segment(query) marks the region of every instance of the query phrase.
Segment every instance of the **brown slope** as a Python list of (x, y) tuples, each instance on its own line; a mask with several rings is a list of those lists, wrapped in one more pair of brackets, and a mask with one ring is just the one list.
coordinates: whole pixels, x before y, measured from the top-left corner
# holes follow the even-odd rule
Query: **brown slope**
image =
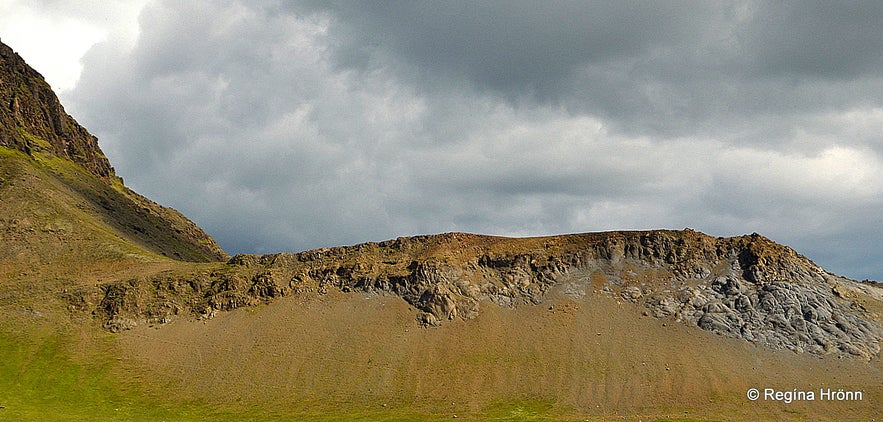
[[(488, 304), (474, 320), (455, 320), (435, 328), (421, 328), (414, 322), (414, 309), (396, 297), (359, 292), (343, 293), (333, 291), (323, 295), (285, 297), (263, 307), (241, 308), (205, 321), (177, 320), (156, 330), (145, 325), (118, 335), (128, 365), (124, 369), (163, 396), (174, 390), (176, 396), (234, 409), (253, 405), (281, 415), (298, 412), (337, 413), (408, 409), (481, 421), (487, 408), (520, 400), (534, 400), (551, 405), (550, 412), (578, 420), (601, 417), (631, 420), (666, 418), (697, 420), (866, 420), (878, 416), (883, 395), (881, 363), (776, 351), (687, 326), (672, 319), (644, 316), (640, 306), (596, 293), (575, 300), (561, 291), (553, 292), (541, 306), (500, 307)], [(864, 391), (864, 400), (852, 403), (748, 401), (744, 393), (753, 387), (784, 390), (828, 388)], [(516, 413), (509, 420), (525, 420)]]
[[(130, 374), (134, 373), (147, 385), (160, 385), (196, 400), (221, 406), (259, 406), (277, 414), (411, 410), (483, 419), (496, 404), (528, 399), (548, 404), (550, 413), (581, 420), (587, 417), (639, 419), (676, 418), (723, 420), (866, 420), (879, 416), (883, 374), (879, 353), (881, 292), (878, 288), (831, 276), (791, 249), (758, 235), (718, 238), (687, 230), (595, 233), (518, 239), (458, 233), (424, 236), (287, 254), (235, 256), (228, 265), (190, 274), (168, 274), (109, 284), (91, 298), (96, 314), (118, 319), (107, 328), (133, 328), (118, 335)], [(746, 396), (748, 388), (812, 391), (819, 397), (821, 387), (863, 392), (861, 401), (749, 401)], [(745, 331), (729, 332), (727, 318), (737, 318)], [(720, 317), (724, 326), (701, 322)], [(737, 306), (743, 295), (753, 308)], [(828, 333), (816, 338), (812, 326)]]
[[(60, 189), (72, 192), (82, 198), (85, 207), (93, 211), (90, 216), (113, 228), (119, 235), (150, 251), (175, 259), (189, 261), (214, 261), (227, 259), (228, 255), (206, 233), (176, 210), (159, 205), (125, 187), (98, 146), (98, 140), (68, 115), (45, 80), (8, 46), (0, 42), (0, 149), (4, 150), (0, 158), (7, 162), (7, 173), (14, 172), (28, 157), (38, 172), (25, 171), (21, 174), (40, 175), (8, 186), (3, 190), (5, 206), (12, 207), (12, 201), (20, 200), (13, 191), (17, 187), (39, 191), (43, 190)], [(5, 220), (18, 220), (29, 217), (3, 214)], [(68, 223), (76, 226), (81, 223), (73, 220)]]

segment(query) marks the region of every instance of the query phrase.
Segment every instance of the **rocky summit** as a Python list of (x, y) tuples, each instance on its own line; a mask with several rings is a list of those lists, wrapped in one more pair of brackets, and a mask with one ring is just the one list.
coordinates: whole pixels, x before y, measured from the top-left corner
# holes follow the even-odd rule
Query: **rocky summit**
[(0, 113), (0, 146), (18, 150), (30, 154), (37, 152), (47, 152), (70, 160), (82, 166), (94, 175), (104, 178), (115, 178), (114, 170), (98, 146), (98, 140), (66, 113), (51, 88), (37, 71), (27, 65), (23, 59), (8, 46), (0, 42), (0, 105), (4, 109)]

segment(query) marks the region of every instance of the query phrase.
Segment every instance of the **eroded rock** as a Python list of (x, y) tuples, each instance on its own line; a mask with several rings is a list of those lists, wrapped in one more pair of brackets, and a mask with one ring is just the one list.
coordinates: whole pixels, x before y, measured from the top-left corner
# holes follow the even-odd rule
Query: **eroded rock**
[[(587, 292), (604, 294), (642, 306), (656, 318), (672, 318), (721, 335), (744, 339), (767, 347), (819, 354), (841, 354), (869, 359), (879, 353), (883, 327), (856, 301), (858, 297), (877, 297), (865, 292), (869, 287), (828, 274), (806, 258), (757, 234), (733, 238), (715, 238), (691, 231), (597, 233), (551, 237), (543, 241), (494, 238), (459, 233), (398, 239), (391, 241), (309, 251), (297, 254), (241, 255), (234, 257), (223, 271), (181, 276), (164, 276), (104, 285), (98, 308), (110, 331), (127, 326), (126, 319), (158, 318), (183, 309), (201, 315), (204, 309), (224, 311), (269, 301), (292, 294), (324, 294), (331, 290), (398, 295), (417, 309), (417, 321), (424, 326), (436, 326), (453, 319), (471, 319), (478, 315), (482, 302), (504, 307), (528, 306), (542, 303), (554, 285), (572, 300), (583, 300)], [(78, 300), (71, 308), (83, 307), (84, 300)]]

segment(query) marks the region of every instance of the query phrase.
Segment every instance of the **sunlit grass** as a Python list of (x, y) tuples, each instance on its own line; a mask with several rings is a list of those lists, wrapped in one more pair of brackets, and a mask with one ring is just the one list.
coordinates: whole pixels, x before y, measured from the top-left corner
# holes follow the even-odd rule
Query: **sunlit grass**
[[(113, 369), (116, 359), (108, 349), (102, 349), (102, 343), (111, 344), (110, 338), (92, 340), (88, 346), (79, 345), (75, 335), (44, 327), (42, 332), (18, 333), (0, 332), (0, 416), (0, 420), (43, 421), (168, 421), (229, 420), (376, 421), (432, 421), (451, 420), (458, 413), (430, 414), (406, 407), (397, 407), (370, 409), (363, 406), (344, 408), (332, 404), (299, 408), (297, 403), (278, 404), (270, 403), (225, 404), (192, 402), (170, 390), (165, 398), (143, 393), (136, 383), (117, 378), (121, 372)], [(480, 420), (517, 421), (542, 421), (561, 420), (551, 415), (552, 404), (539, 401), (520, 400), (511, 402), (498, 402), (478, 414)], [(73, 351), (74, 347), (89, 349)], [(458, 417), (469, 417), (464, 412)]]
[(108, 421), (139, 420), (198, 420), (207, 414), (205, 407), (160, 403), (133, 393), (132, 388), (117, 382), (111, 373), (112, 357), (106, 353), (88, 353), (89, 362), (82, 362), (74, 358), (70, 350), (73, 344), (71, 335), (48, 330), (44, 332), (31, 332), (26, 336), (22, 334), (0, 333), (0, 393), (0, 420), (50, 421), (79, 420), (104, 420)]

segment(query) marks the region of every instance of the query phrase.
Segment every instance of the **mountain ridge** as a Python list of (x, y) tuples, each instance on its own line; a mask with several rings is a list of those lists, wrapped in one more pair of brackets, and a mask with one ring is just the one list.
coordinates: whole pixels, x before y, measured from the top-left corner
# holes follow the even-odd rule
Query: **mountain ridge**
[(872, 359), (879, 354), (883, 333), (879, 308), (859, 299), (859, 294), (880, 295), (883, 288), (862, 285), (828, 273), (798, 252), (755, 233), (729, 238), (711, 236), (689, 229), (667, 230), (601, 232), (526, 238), (511, 238), (460, 233), (403, 237), (392, 240), (313, 250), (292, 254), (236, 255), (222, 267), (186, 274), (166, 274), (120, 281), (76, 292), (71, 298), (79, 309), (93, 311), (103, 319), (105, 329), (118, 332), (143, 324), (165, 324), (177, 318), (211, 318), (219, 312), (270, 302), (288, 296), (326, 295), (330, 290), (399, 296), (415, 309), (415, 319), (423, 326), (438, 326), (449, 320), (473, 320), (486, 305), (507, 308), (541, 305), (557, 295), (577, 300), (594, 295), (605, 295), (642, 306), (648, 316), (671, 319), (709, 331), (772, 348), (819, 355), (833, 354)]
[[(7, 153), (2, 156), (8, 164), (6, 178), (13, 178), (13, 173), (31, 176), (28, 183), (20, 180), (22, 187), (30, 189), (64, 190), (83, 198), (78, 207), (87, 207), (94, 210), (93, 216), (111, 227), (120, 235), (155, 253), (184, 261), (225, 260), (229, 257), (208, 234), (176, 210), (155, 203), (125, 186), (98, 145), (99, 140), (68, 115), (43, 77), (8, 46), (0, 42), (0, 148), (19, 152), (23, 155)], [(22, 170), (14, 165), (13, 161), (29, 164), (40, 170), (36, 173)], [(4, 217), (13, 220), (28, 220), (28, 215), (13, 216), (10, 210)]]

